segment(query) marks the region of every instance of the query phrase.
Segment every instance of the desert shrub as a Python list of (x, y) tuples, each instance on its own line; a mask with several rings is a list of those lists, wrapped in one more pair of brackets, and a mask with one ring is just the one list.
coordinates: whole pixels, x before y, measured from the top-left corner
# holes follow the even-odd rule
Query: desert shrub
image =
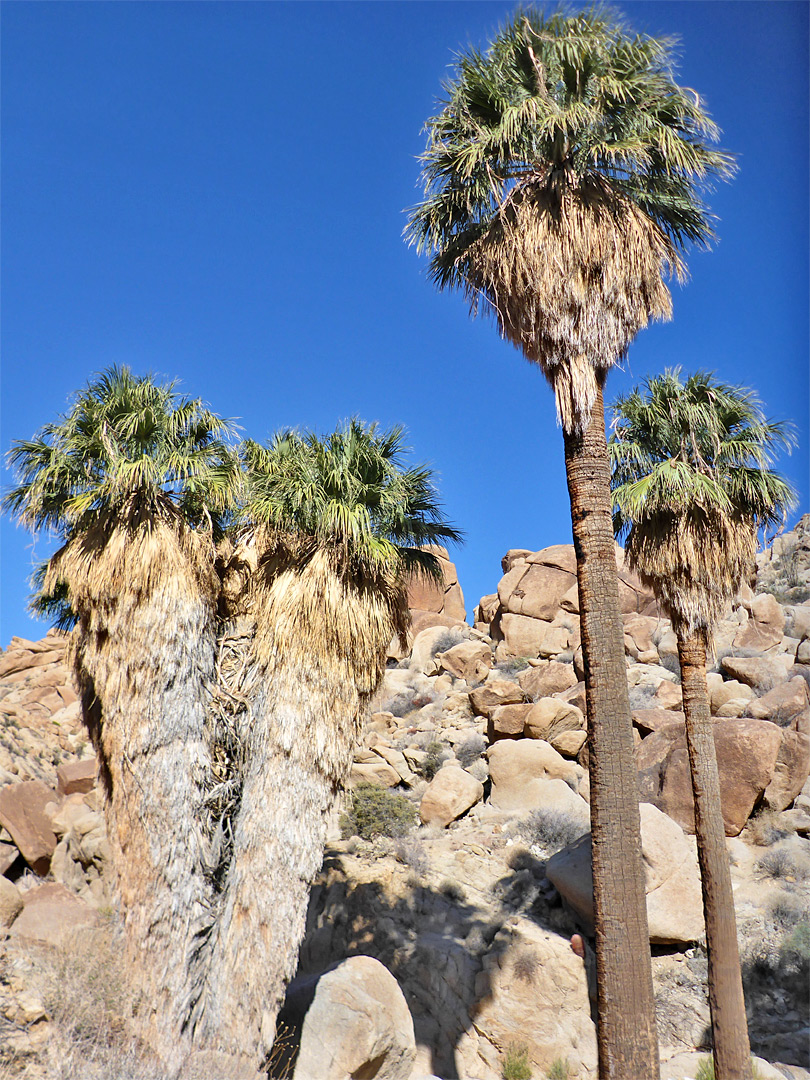
[(487, 741), (483, 735), (478, 734), (474, 734), (465, 741), (461, 746), (457, 747), (455, 753), (460, 765), (464, 768), (466, 768), (479, 758), (487, 748)]
[(810, 970), (810, 923), (802, 918), (794, 927), (781, 944), (779, 953), (780, 963), (786, 970), (797, 972), (806, 983)]
[(464, 890), (456, 883), (449, 879), (445, 879), (441, 883), (438, 888), (439, 893), (452, 902), (459, 903), (463, 902), (465, 898)]
[(570, 1068), (568, 1062), (562, 1058), (556, 1058), (552, 1063), (547, 1074), (547, 1080), (571, 1080)]
[(341, 833), (345, 839), (355, 835), (368, 840), (381, 836), (396, 838), (405, 836), (415, 823), (416, 816), (413, 804), (403, 796), (394, 794), (379, 785), (364, 782), (357, 785), (349, 794), (349, 801), (346, 811), (341, 815), (340, 822)]
[(533, 949), (527, 947), (518, 951), (513, 961), (513, 972), (516, 978), (527, 983), (533, 983), (540, 967), (540, 962), (536, 953)]
[[(712, 1057), (705, 1057), (700, 1060), (695, 1075), (695, 1080), (715, 1080), (714, 1062)], [(752, 1062), (752, 1080), (762, 1080), (762, 1074)]]
[(779, 816), (771, 810), (764, 810), (750, 819), (747, 827), (750, 838), (756, 845), (766, 847), (778, 842), (789, 835), (789, 831), (781, 827), (779, 823)]
[(443, 755), (446, 749), (445, 745), (438, 741), (431, 741), (424, 750), (426, 755), (422, 762), (418, 765), (416, 770), (418, 774), (428, 781), (432, 780), (441, 767), (443, 760)]
[(528, 657), (523, 656), (519, 657), (508, 657), (499, 661), (494, 665), (496, 670), (506, 675), (513, 675), (528, 668), (530, 665)]
[(770, 917), (772, 921), (782, 928), (792, 928), (802, 921), (805, 911), (804, 905), (799, 900), (788, 893), (782, 892), (773, 902), (770, 909)]
[(532, 1080), (532, 1070), (530, 1065), (528, 1048), (522, 1044), (513, 1044), (507, 1048), (502, 1064), (502, 1080)]
[(438, 637), (431, 648), (431, 656), (434, 657), (438, 654), (446, 651), (465, 640), (465, 636), (460, 630), (448, 628), (449, 629)]
[(536, 846), (546, 849), (550, 854), (558, 851), (572, 843), (588, 831), (588, 826), (570, 814), (560, 810), (539, 808), (518, 823), (518, 831), (521, 838), (532, 846)]
[(795, 881), (804, 881), (810, 872), (810, 867), (804, 858), (785, 847), (777, 847), (765, 853), (758, 861), (756, 867), (760, 874), (777, 879), (791, 879)]
[(429, 860), (422, 842), (414, 837), (408, 837), (397, 841), (394, 847), (394, 854), (398, 861), (409, 867), (419, 876), (424, 876), (430, 868)]

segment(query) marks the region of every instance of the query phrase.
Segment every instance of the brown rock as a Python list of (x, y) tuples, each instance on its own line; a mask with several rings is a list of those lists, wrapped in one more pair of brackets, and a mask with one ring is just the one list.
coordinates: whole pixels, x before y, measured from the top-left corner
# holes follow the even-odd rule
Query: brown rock
[(23, 899), (16, 885), (7, 878), (0, 876), (0, 928), (7, 928), (13, 923), (23, 909)]
[(463, 621), (466, 616), (463, 595), (459, 584), (455, 566), (449, 559), (447, 550), (439, 545), (428, 548), (437, 556), (443, 580), (438, 582), (420, 575), (413, 575), (408, 588), (408, 607), (419, 611), (443, 614), (451, 618)]
[(434, 824), (445, 827), (465, 813), (483, 797), (483, 784), (461, 767), (449, 765), (439, 770), (425, 791), (420, 804), (420, 816), (423, 824)]
[(663, 680), (656, 690), (654, 696), (659, 708), (667, 710), (682, 710), (682, 694), (680, 686), (667, 680)]
[(788, 809), (801, 791), (810, 773), (810, 737), (806, 734), (791, 730), (783, 730), (781, 742), (772, 778), (763, 795), (763, 802), (770, 810), (779, 811)]
[[(462, 628), (466, 625), (463, 621), (445, 614), (438, 614), (424, 611), (412, 610), (411, 615), (411, 640), (415, 639), (423, 630), (438, 627), (444, 627), (449, 629)], [(403, 650), (403, 656), (407, 654), (407, 650)]]
[(526, 695), (519, 685), (515, 683), (491, 674), (486, 683), (471, 692), (469, 696), (471, 705), (475, 714), (489, 717), (496, 706), (521, 703), (526, 700)]
[(523, 737), (525, 718), (533, 707), (531, 703), (521, 703), (498, 706), (491, 711), (489, 719), (488, 736), (491, 742), (504, 737)]
[[(719, 774), (722, 811), (726, 835), (735, 836), (741, 831), (752, 811), (773, 778), (781, 742), (781, 729), (767, 722), (747, 719), (731, 719), (714, 722), (714, 735)], [(641, 742), (637, 752), (640, 798), (652, 803), (675, 820), (687, 832), (694, 833), (694, 803), (684, 729), (674, 725), (656, 731)]]
[(34, 872), (41, 876), (47, 874), (51, 857), (57, 842), (45, 810), (46, 805), (56, 799), (56, 793), (40, 781), (32, 780), (8, 785), (0, 791), (0, 823), (8, 830), (21, 854)]
[(525, 718), (524, 734), (529, 738), (552, 742), (555, 737), (565, 731), (582, 731), (585, 727), (585, 719), (582, 712), (575, 706), (556, 698), (542, 698), (532, 706)]
[(57, 792), (62, 795), (69, 795), (75, 793), (88, 793), (95, 786), (98, 768), (96, 758), (90, 758), (61, 764), (57, 769)]
[(4, 875), (8, 869), (12, 866), (19, 856), (19, 851), (15, 845), (3, 842), (0, 842), (0, 875)]
[(668, 725), (677, 724), (683, 725), (685, 721), (684, 713), (680, 710), (671, 710), (659, 708), (633, 710), (632, 715), (633, 720), (643, 737)]
[(97, 920), (96, 914), (89, 905), (69, 891), (64, 885), (57, 883), (47, 883), (33, 888), (24, 893), (24, 909), (14, 923), (10, 932), (13, 936), (32, 942), (59, 945), (64, 938), (82, 928), (94, 925)]
[(499, 608), (499, 598), (497, 593), (481, 597), (478, 607), (478, 616), (481, 622), (491, 623), (495, 617)]
[(577, 707), (585, 716), (587, 707), (585, 682), (581, 681), (565, 691), (560, 692), (557, 696), (562, 700)]
[(762, 657), (739, 657), (727, 656), (721, 659), (720, 666), (722, 671), (732, 678), (746, 684), (759, 693), (764, 693), (783, 683), (787, 680), (787, 671), (785, 665), (774, 659)]
[(750, 700), (746, 709), (746, 715), (758, 719), (768, 720), (783, 726), (799, 727), (802, 720), (805, 724), (810, 718), (810, 696), (807, 683), (801, 676), (795, 676), (787, 682), (775, 687), (761, 697)]
[(548, 697), (576, 686), (577, 679), (572, 665), (551, 660), (542, 662), (535, 666), (531, 666), (518, 675), (518, 682), (525, 692), (534, 700), (544, 697)]
[(710, 691), (710, 703), (712, 713), (718, 714), (722, 708), (732, 701), (741, 701), (746, 702), (752, 700), (756, 695), (749, 685), (733, 679), (715, 683)]
[(463, 679), (469, 683), (481, 682), (486, 678), (492, 666), (493, 660), (490, 647), (482, 642), (478, 641), (464, 641), (437, 656), (440, 668), (457, 678)]
[(658, 663), (659, 655), (652, 636), (659, 626), (657, 619), (641, 615), (632, 614), (623, 617), (625, 652), (639, 663), (652, 664)]

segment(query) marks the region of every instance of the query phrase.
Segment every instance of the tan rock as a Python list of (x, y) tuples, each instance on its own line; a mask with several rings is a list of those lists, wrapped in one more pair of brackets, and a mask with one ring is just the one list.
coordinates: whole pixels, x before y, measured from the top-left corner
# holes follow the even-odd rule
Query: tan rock
[(77, 792), (82, 793), (88, 793), (95, 786), (98, 768), (96, 758), (88, 758), (61, 764), (57, 769), (57, 792), (62, 795), (69, 795)]
[(496, 706), (521, 703), (526, 700), (526, 695), (518, 684), (502, 678), (493, 672), (484, 684), (471, 692), (469, 698), (473, 710), (476, 714), (489, 717)]
[(745, 683), (732, 679), (718, 683), (714, 682), (710, 694), (711, 713), (718, 713), (720, 709), (730, 701), (737, 700), (747, 702), (756, 697), (752, 688)]
[(661, 708), (638, 709), (632, 712), (632, 720), (640, 732), (644, 736), (672, 724), (684, 725), (685, 719), (683, 710), (670, 710)]
[(552, 660), (547, 660), (531, 666), (518, 675), (518, 682), (527, 695), (534, 700), (544, 697), (548, 697), (576, 686), (577, 679), (572, 665)]
[[(703, 934), (702, 901), (699, 872), (696, 855), (678, 824), (647, 802), (640, 805), (642, 851), (645, 868), (645, 883), (650, 939), (653, 944), (677, 944), (696, 941)], [(593, 932), (593, 893), (590, 833), (550, 858), (546, 868), (547, 876), (566, 900), (575, 910), (589, 933)]]
[(374, 752), (380, 756), (389, 766), (394, 769), (403, 783), (411, 785), (415, 779), (413, 774), (409, 767), (405, 756), (399, 751), (392, 747), (379, 743), (374, 746)]
[(720, 665), (722, 671), (732, 678), (744, 683), (759, 693), (763, 694), (786, 681), (788, 676), (785, 664), (774, 658), (758, 657), (739, 657), (727, 656), (722, 658)]
[(40, 781), (32, 780), (8, 785), (0, 791), (0, 822), (9, 832), (23, 857), (34, 872), (42, 876), (47, 874), (51, 856), (57, 842), (45, 810), (46, 805), (56, 798), (55, 792)]
[(413, 575), (408, 588), (408, 604), (409, 608), (436, 614), (442, 613), (456, 619), (465, 620), (465, 608), (455, 566), (449, 559), (446, 549), (439, 546), (434, 546), (429, 549), (437, 556), (443, 580), (438, 582), (420, 575)]
[(573, 544), (560, 544), (550, 546), (528, 555), (526, 559), (527, 563), (547, 566), (556, 568), (576, 577), (577, 571), (575, 550)]
[(513, 567), (519, 563), (525, 563), (527, 559), (533, 553), (527, 549), (510, 549), (503, 557), (501, 561), (501, 565), (504, 575), (508, 574)]
[(491, 742), (504, 737), (523, 737), (525, 718), (533, 707), (531, 703), (522, 703), (497, 706), (491, 711), (488, 728), (488, 736)]
[(23, 912), (16, 919), (10, 931), (13, 936), (31, 942), (59, 945), (65, 937), (75, 934), (81, 928), (94, 925), (98, 919), (95, 913), (84, 901), (75, 896), (61, 883), (47, 883), (33, 888), (25, 892)]
[(546, 697), (536, 702), (525, 717), (524, 730), (526, 737), (552, 742), (553, 738), (565, 731), (580, 731), (585, 729), (585, 719), (581, 711), (575, 706), (556, 698)]
[(352, 1077), (373, 1076), (378, 1080), (409, 1080), (416, 1053), (413, 1023), (405, 998), (395, 978), (379, 961), (369, 956), (353, 956), (315, 979), (314, 997), (304, 1019), (295, 1071), (296, 1080), (345, 1080)]
[(810, 735), (783, 728), (781, 741), (772, 778), (761, 797), (765, 806), (775, 811), (781, 811), (789, 808), (801, 791), (810, 774)]
[(549, 741), (553, 748), (565, 757), (573, 759), (577, 757), (582, 749), (587, 739), (587, 732), (583, 730), (567, 730), (560, 732), (549, 739)]
[(420, 816), (423, 824), (433, 824), (445, 827), (468, 811), (473, 806), (482, 799), (484, 790), (482, 783), (465, 770), (457, 766), (447, 765), (439, 770), (425, 791), (420, 804)]
[(807, 683), (801, 676), (795, 676), (788, 681), (772, 689), (758, 699), (752, 694), (746, 708), (746, 715), (758, 719), (769, 720), (782, 726), (804, 727), (810, 718), (810, 696)]
[(682, 694), (680, 686), (672, 682), (664, 680), (660, 683), (655, 692), (654, 698), (656, 703), (659, 708), (667, 710), (682, 710)]
[(0, 928), (10, 927), (23, 909), (23, 899), (16, 885), (6, 877), (0, 876)]
[(631, 614), (623, 617), (625, 651), (638, 662), (648, 664), (658, 663), (659, 655), (653, 640), (653, 635), (658, 628), (659, 623), (657, 619), (641, 615)]
[(456, 678), (463, 679), (469, 683), (481, 682), (486, 679), (493, 662), (492, 653), (489, 646), (479, 641), (464, 641), (436, 656), (440, 669), (449, 673)]
[(498, 659), (505, 659), (511, 656), (517, 656), (551, 658), (569, 649), (572, 643), (572, 634), (566, 627), (536, 618), (506, 612), (500, 616), (500, 628), (503, 638), (497, 649)]
[(393, 787), (398, 785), (401, 780), (399, 773), (391, 766), (379, 757), (375, 762), (361, 763), (352, 763), (348, 784), (352, 787), (362, 782), (374, 783), (386, 787)]
[(550, 621), (554, 619), (560, 607), (560, 601), (574, 582), (571, 574), (547, 565), (527, 565), (517, 566), (499, 583), (498, 594), (503, 611)]
[(490, 801), (496, 808), (506, 810), (521, 810), (535, 808), (542, 801), (543, 785), (538, 786), (539, 781), (554, 779), (562, 780), (574, 787), (578, 784), (579, 776), (578, 767), (563, 757), (546, 742), (532, 739), (498, 741), (487, 750), (492, 790)]

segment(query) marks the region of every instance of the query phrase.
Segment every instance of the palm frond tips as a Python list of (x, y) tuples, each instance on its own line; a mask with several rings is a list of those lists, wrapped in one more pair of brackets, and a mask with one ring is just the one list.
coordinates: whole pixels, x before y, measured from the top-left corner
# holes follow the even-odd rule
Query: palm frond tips
[(447, 83), (441, 110), (427, 122), (427, 148), (421, 159), (425, 198), (410, 211), (406, 238), (430, 258), (430, 274), (439, 288), (456, 287), (466, 294), (473, 311), (494, 314), (505, 337), (541, 366), (555, 387), (560, 418), (568, 431), (586, 426), (595, 392), (589, 365), (598, 373), (618, 361), (637, 332), (651, 319), (669, 318), (670, 300), (663, 278), (686, 273), (680, 254), (689, 243), (706, 244), (713, 237), (712, 220), (701, 198), (708, 180), (731, 175), (732, 156), (711, 146), (719, 134), (698, 95), (674, 82), (673, 42), (631, 34), (617, 16), (597, 8), (578, 15), (545, 15), (530, 9), (518, 12), (483, 53), (471, 49), (457, 57), (454, 75)]
[(711, 636), (713, 626), (753, 570), (758, 530), (782, 523), (797, 499), (789, 483), (769, 466), (779, 448), (791, 449), (793, 434), (790, 425), (766, 421), (757, 398), (749, 389), (724, 385), (703, 371), (683, 378), (678, 368), (650, 380), (615, 403), (610, 446), (615, 532), (626, 539), (627, 561), (652, 588), (672, 618), (674, 628), (690, 634), (698, 628)]

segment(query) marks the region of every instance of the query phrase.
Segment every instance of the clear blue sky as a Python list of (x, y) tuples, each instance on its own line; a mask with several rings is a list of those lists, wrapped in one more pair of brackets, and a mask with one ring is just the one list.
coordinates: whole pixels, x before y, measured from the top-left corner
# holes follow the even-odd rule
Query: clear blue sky
[[(432, 113), (455, 49), (484, 44), (515, 5), (498, 3), (6, 3), (2, 11), (2, 449), (56, 417), (91, 374), (114, 362), (180, 379), (181, 386), (261, 440), (283, 425), (329, 430), (348, 415), (406, 425), (415, 458), (433, 463), (447, 513), (468, 537), (455, 556), (469, 609), (496, 586), (505, 550), (571, 541), (561, 436), (545, 380), (483, 319), (471, 322), (462, 298), (433, 291), (422, 263), (401, 239), (405, 209), (416, 201), (422, 123)], [(625, 368), (608, 379), (608, 399), (671, 364), (715, 370), (722, 379), (757, 387), (770, 416), (795, 420), (802, 446), (782, 466), (801, 491), (801, 512), (808, 511), (808, 5), (804, 2), (696, 2), (619, 4), (635, 29), (681, 38), (681, 81), (699, 91), (724, 133), (723, 145), (739, 155), (740, 175), (711, 195), (721, 241), (711, 254), (693, 253), (689, 285), (675, 289), (675, 321), (641, 333)], [(39, 638), (47, 628), (26, 614), (27, 574), (47, 548), (5, 519), (2, 524), (2, 645), (14, 634)]]

